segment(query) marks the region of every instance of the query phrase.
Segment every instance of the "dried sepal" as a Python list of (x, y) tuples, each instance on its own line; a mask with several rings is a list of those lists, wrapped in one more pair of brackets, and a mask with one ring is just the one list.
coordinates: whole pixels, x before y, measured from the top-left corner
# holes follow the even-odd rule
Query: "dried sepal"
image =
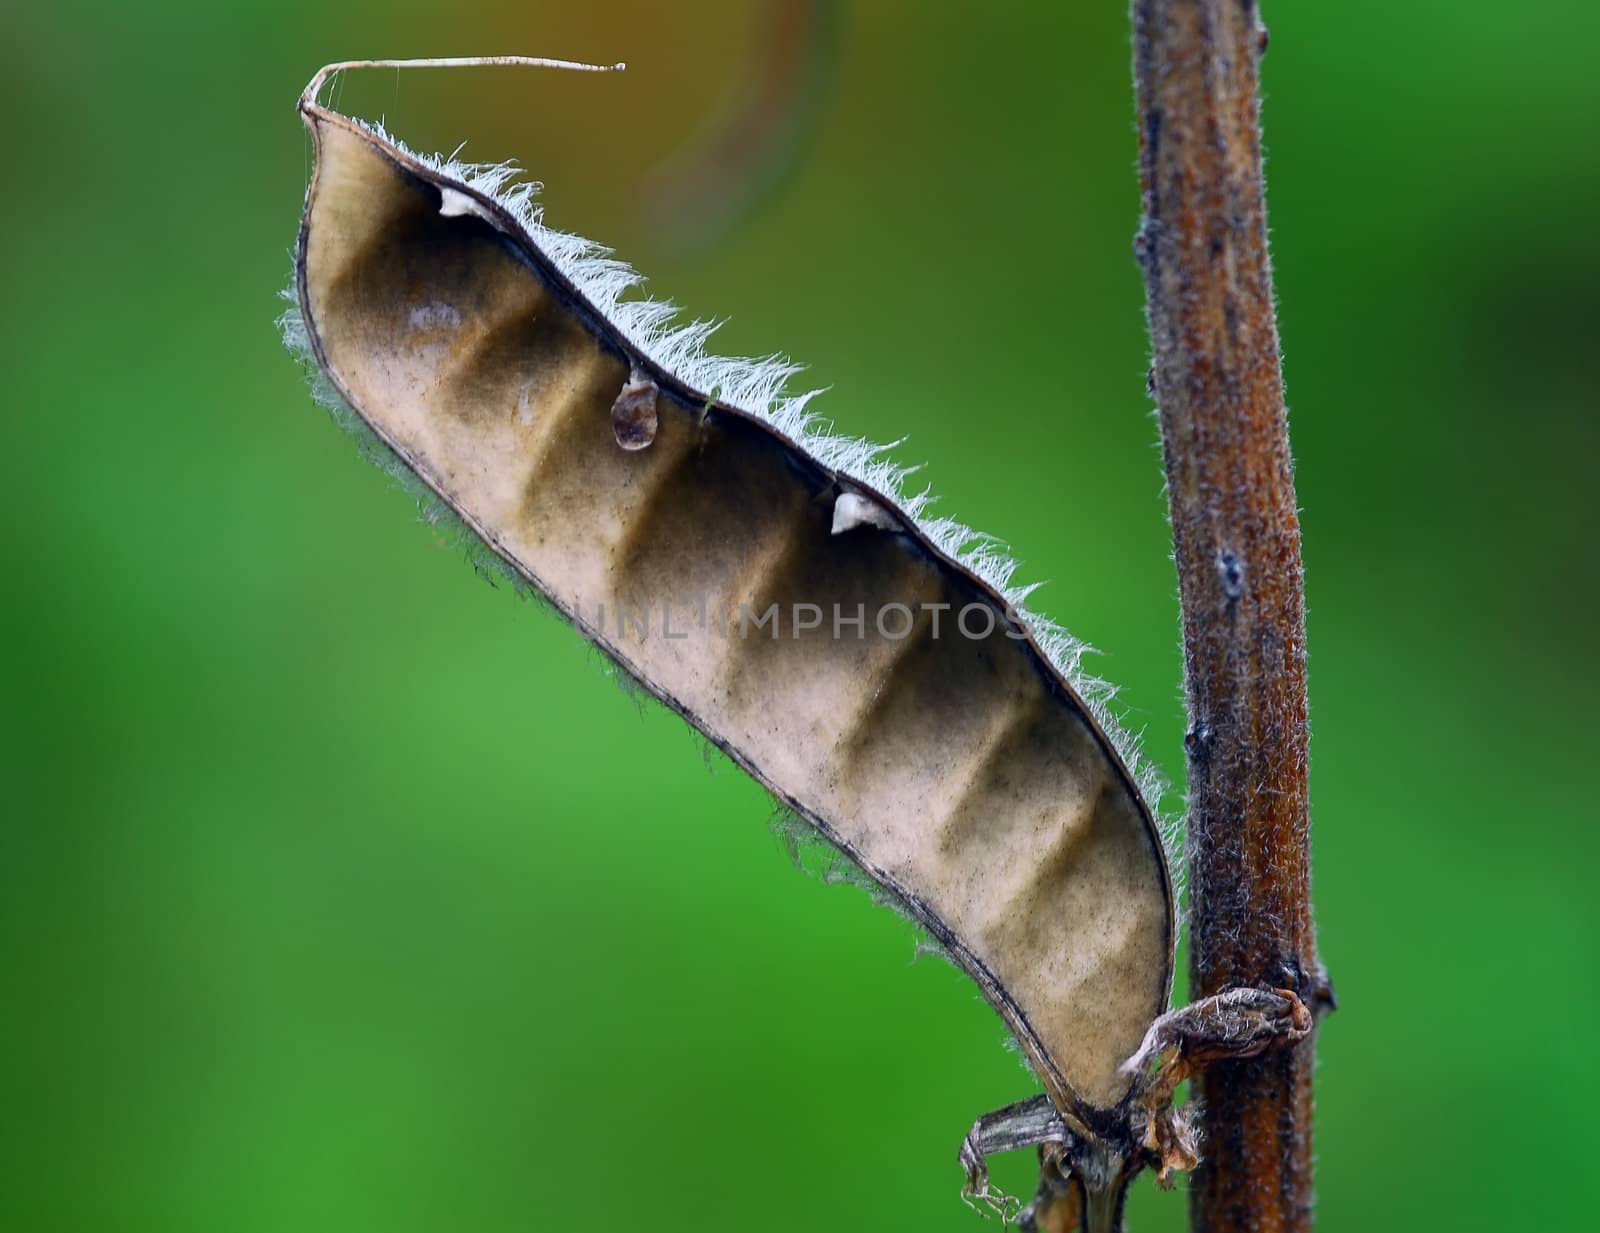
[[(961, 1197), (970, 1206), (987, 1214), (999, 1215), (1004, 1223), (1010, 1222), (1023, 1208), (1019, 1199), (993, 1187), (986, 1162), (990, 1156), (1034, 1146), (1050, 1151), (1049, 1162), (1063, 1163), (1061, 1146), (1072, 1133), (1047, 1096), (1039, 1096), (1002, 1108), (977, 1119), (963, 1139), (957, 1159), (965, 1175)], [(1041, 1164), (1045, 1165), (1046, 1157), (1041, 1154)]]
[(1170, 1100), (1178, 1085), (1212, 1061), (1255, 1056), (1271, 1047), (1297, 1043), (1310, 1033), (1314, 1024), (1310, 1009), (1289, 989), (1239, 987), (1200, 1000), (1160, 1016), (1151, 1024), (1138, 1050), (1123, 1063), (1123, 1072), (1140, 1078), (1140, 1094), (1155, 1100)]
[(1173, 1106), (1177, 1088), (1213, 1062), (1255, 1056), (1271, 1048), (1290, 1046), (1304, 1039), (1313, 1030), (1313, 1013), (1294, 992), (1286, 989), (1234, 988), (1170, 1012), (1155, 1019), (1137, 1051), (1124, 1063), (1123, 1071), (1134, 1079), (1132, 1103), (1140, 1144), (1162, 1187), (1170, 1187), (1173, 1173), (1191, 1171), (1200, 1161), (1191, 1109)]
[(1147, 1109), (1141, 1145), (1147, 1155), (1147, 1162), (1154, 1172), (1158, 1185), (1165, 1189), (1172, 1188), (1175, 1173), (1191, 1172), (1201, 1162), (1192, 1106), (1176, 1107), (1169, 1100), (1166, 1104)]

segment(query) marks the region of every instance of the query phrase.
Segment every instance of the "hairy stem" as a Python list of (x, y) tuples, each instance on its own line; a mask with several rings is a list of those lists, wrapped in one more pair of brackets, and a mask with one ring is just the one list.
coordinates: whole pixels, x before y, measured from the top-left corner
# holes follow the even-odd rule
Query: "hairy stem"
[[(1267, 241), (1259, 126), (1258, 61), (1266, 43), (1253, 0), (1132, 0), (1143, 216), (1135, 246), (1144, 275), (1181, 603), (1187, 701), (1192, 998), (1208, 997), (1236, 985), (1290, 989), (1315, 1008), (1329, 1001), (1317, 962), (1310, 901), (1303, 572)], [(1192, 1191), (1191, 1226), (1206, 1233), (1300, 1231), (1311, 1228), (1312, 1040), (1210, 1067), (1202, 1077), (1204, 1159)]]

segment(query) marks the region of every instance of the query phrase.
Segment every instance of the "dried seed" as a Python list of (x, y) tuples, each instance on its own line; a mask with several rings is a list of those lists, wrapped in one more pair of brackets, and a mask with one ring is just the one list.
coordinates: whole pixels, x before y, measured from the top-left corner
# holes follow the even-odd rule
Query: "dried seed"
[(656, 384), (634, 368), (613, 404), (611, 414), (614, 437), (620, 447), (628, 451), (644, 450), (654, 442), (659, 424), (657, 407), (659, 390)]
[(836, 536), (860, 526), (870, 526), (892, 531), (900, 529), (900, 522), (878, 503), (856, 493), (845, 491), (840, 494), (835, 501), (831, 533)]
[(499, 228), (500, 224), (493, 214), (475, 198), (457, 189), (446, 186), (440, 188), (441, 200), (439, 214), (443, 217), (478, 217)]

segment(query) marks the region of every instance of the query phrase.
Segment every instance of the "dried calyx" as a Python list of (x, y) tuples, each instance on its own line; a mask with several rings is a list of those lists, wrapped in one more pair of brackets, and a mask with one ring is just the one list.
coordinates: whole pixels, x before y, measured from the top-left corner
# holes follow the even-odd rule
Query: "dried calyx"
[[(1098, 1116), (1092, 1129), (1062, 1117), (1044, 1096), (1013, 1105), (978, 1119), (964, 1140), (958, 1157), (965, 1174), (964, 1198), (975, 1205), (1027, 1230), (1083, 1230), (1087, 1233), (1112, 1233), (1120, 1227), (1123, 1198), (1130, 1183), (1145, 1168), (1152, 1170), (1163, 1189), (1171, 1186), (1174, 1173), (1190, 1171), (1200, 1162), (1191, 1110), (1174, 1104), (1179, 1086), (1214, 1062), (1251, 1056), (1300, 1043), (1315, 1026), (1312, 1011), (1292, 990), (1271, 988), (1235, 988), (1157, 1017), (1138, 1050), (1122, 1066), (1134, 1083), (1118, 1108)], [(1029, 1206), (991, 1186), (986, 1162), (989, 1156), (1033, 1146), (1039, 1147), (1040, 1179), (1037, 1195)]]

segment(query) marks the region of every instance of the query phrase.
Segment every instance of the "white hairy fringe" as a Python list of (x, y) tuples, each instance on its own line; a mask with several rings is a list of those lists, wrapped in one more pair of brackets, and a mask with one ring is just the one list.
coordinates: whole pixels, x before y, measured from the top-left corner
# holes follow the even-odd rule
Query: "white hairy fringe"
[[(446, 178), (490, 198), (516, 221), (528, 238), (605, 321), (639, 351), (699, 396), (716, 399), (769, 423), (820, 464), (884, 495), (936, 548), (990, 585), (1025, 625), (1051, 664), (1067, 679), (1119, 753), (1157, 822), (1180, 903), (1184, 871), (1182, 819), (1161, 809), (1168, 784), (1161, 770), (1140, 751), (1136, 736), (1127, 730), (1111, 706), (1117, 687), (1083, 670), (1082, 661), (1094, 648), (1027, 607), (1027, 599), (1042, 583), (1019, 584), (1012, 581), (1019, 564), (1000, 541), (951, 518), (930, 515), (934, 499), (926, 489), (908, 493), (905, 482), (920, 468), (896, 463), (885, 455), (894, 447), (839, 434), (809, 406), (820, 390), (789, 394), (786, 385), (804, 367), (776, 354), (761, 358), (730, 358), (708, 354), (705, 346), (721, 323), (703, 320), (678, 323), (679, 308), (668, 300), (624, 297), (646, 279), (604, 245), (545, 225), (538, 181), (518, 180), (522, 170), (515, 162), (469, 163), (452, 156), (418, 154), (378, 124), (356, 121), (376, 136)], [(291, 310), (281, 322), (289, 349), (310, 353), (298, 312)], [(329, 385), (326, 392), (347, 409)]]

